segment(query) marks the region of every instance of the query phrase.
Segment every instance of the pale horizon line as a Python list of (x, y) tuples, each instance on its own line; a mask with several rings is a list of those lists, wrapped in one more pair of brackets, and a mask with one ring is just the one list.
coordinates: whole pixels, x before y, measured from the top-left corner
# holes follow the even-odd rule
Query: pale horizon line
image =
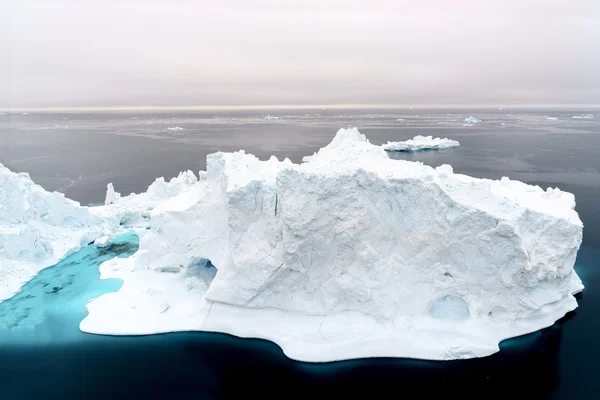
[(416, 108), (421, 109), (522, 109), (530, 108), (543, 109), (585, 108), (590, 109), (600, 109), (600, 104), (490, 104), (484, 105), (450, 104), (443, 105), (433, 104), (415, 104), (411, 105), (401, 104), (298, 104), (266, 105), (198, 105), (164, 106), (149, 105), (145, 106), (124, 105), (120, 106), (82, 106), (60, 107), (28, 107), (0, 108), (0, 112), (9, 113), (18, 112), (87, 111), (208, 111), (212, 110), (216, 111), (255, 110), (284, 110), (323, 109), (404, 109), (408, 110)]

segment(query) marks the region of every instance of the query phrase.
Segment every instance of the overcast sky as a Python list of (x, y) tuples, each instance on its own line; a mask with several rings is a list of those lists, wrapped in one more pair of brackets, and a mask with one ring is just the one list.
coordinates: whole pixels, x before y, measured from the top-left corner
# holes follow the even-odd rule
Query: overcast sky
[(493, 105), (510, 104), (600, 104), (600, 0), (414, 0), (322, 1), (302, 0), (273, 1), (233, 0), (195, 1), (179, 0), (0, 0), (0, 108), (45, 107), (305, 104)]

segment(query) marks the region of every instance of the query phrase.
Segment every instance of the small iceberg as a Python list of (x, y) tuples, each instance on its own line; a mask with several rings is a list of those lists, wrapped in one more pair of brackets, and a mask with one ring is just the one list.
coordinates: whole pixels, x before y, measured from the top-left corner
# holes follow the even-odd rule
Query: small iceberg
[(180, 131), (184, 130), (184, 128), (177, 126), (173, 127), (167, 127), (167, 130), (170, 131)]
[(471, 116), (468, 116), (470, 117), (464, 119), (464, 125), (462, 126), (473, 126), (477, 124), (481, 123), (481, 120)]
[(552, 117), (548, 116), (547, 118), (546, 116), (546, 120), (558, 120), (558, 118), (556, 117)]
[(403, 122), (406, 120), (402, 118), (399, 118), (395, 120), (398, 122)]
[(30, 114), (26, 112), (22, 112), (24, 113), (21, 113), (21, 115), (28, 115)]
[(594, 117), (594, 115), (592, 114), (584, 114), (580, 115), (575, 115), (571, 118), (576, 119), (593, 119)]
[(279, 117), (267, 115), (267, 116), (264, 117), (265, 122), (266, 121), (277, 120), (281, 119)]
[(434, 138), (431, 136), (422, 136), (418, 135), (411, 139), (406, 141), (396, 142), (391, 142), (381, 145), (383, 149), (389, 152), (409, 152), (431, 150), (436, 150), (452, 148), (461, 146), (458, 141), (445, 138)]

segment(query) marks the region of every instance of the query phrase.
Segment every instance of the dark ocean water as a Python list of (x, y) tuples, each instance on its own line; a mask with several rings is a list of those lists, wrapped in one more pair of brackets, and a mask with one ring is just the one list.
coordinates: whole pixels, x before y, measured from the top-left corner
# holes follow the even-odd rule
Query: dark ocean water
[[(260, 112), (78, 113), (0, 115), (0, 161), (13, 170), (29, 172), (34, 180), (49, 190), (58, 190), (84, 204), (102, 202), (108, 181), (124, 194), (143, 191), (157, 176), (172, 177), (180, 171), (204, 169), (207, 153), (243, 149), (264, 159), (272, 155), (297, 161), (328, 143), (339, 127), (356, 126), (375, 144), (410, 138), (418, 134), (447, 137), (461, 141), (460, 148), (442, 151), (392, 155), (432, 165), (451, 164), (455, 171), (478, 177), (497, 178), (505, 176), (545, 187), (552, 186), (574, 193), (584, 228), (584, 240), (575, 266), (586, 287), (579, 299), (580, 308), (548, 329), (501, 343), (501, 352), (483, 359), (443, 362), (397, 359), (376, 359), (317, 364), (295, 362), (286, 358), (277, 346), (269, 342), (209, 333), (183, 333), (137, 337), (114, 337), (83, 334), (77, 328), (85, 313), (85, 304), (90, 298), (120, 288), (119, 281), (100, 281), (97, 267), (102, 260), (118, 255), (127, 256), (138, 247), (135, 238), (127, 236), (105, 249), (87, 248), (43, 272), (18, 295), (0, 305), (0, 399), (160, 398), (164, 399), (266, 397), (399, 397), (426, 396), (496, 397), (501, 396), (566, 399), (597, 398), (600, 388), (597, 372), (600, 362), (600, 212), (596, 204), (600, 194), (600, 111), (595, 119), (572, 119), (589, 110), (503, 110), (493, 111), (419, 110), (303, 110), (270, 113), (282, 119), (266, 122)], [(484, 122), (472, 127), (462, 127), (463, 118), (473, 115)], [(176, 131), (166, 129), (178, 126), (185, 129)]]

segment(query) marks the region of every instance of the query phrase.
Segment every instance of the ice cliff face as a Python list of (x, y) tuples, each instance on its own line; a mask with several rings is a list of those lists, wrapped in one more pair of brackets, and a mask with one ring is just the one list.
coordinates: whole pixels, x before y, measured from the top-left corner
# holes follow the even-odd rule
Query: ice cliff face
[(555, 189), (544, 190), (505, 178), (495, 181), (454, 174), (450, 165), (434, 168), (418, 163), (390, 159), (383, 148), (372, 144), (356, 129), (341, 129), (331, 143), (299, 165), (274, 158), (264, 162), (244, 152), (211, 154), (207, 158), (207, 171), (196, 178), (190, 171), (169, 182), (159, 181), (147, 193), (118, 198), (112, 204), (94, 209), (95, 215), (118, 220), (142, 220), (150, 229), (140, 229), (140, 251), (126, 259), (114, 259), (101, 265), (102, 278), (117, 277), (125, 280), (120, 292), (104, 295), (88, 305), (90, 315), (80, 324), (83, 330), (96, 333), (137, 334), (183, 330), (217, 331), (273, 340), (292, 358), (315, 361), (377, 356), (396, 356), (436, 359), (469, 358), (497, 352), (499, 341), (546, 327), (577, 306), (573, 294), (583, 288), (572, 267), (582, 238), (582, 224), (574, 208), (574, 195)]

